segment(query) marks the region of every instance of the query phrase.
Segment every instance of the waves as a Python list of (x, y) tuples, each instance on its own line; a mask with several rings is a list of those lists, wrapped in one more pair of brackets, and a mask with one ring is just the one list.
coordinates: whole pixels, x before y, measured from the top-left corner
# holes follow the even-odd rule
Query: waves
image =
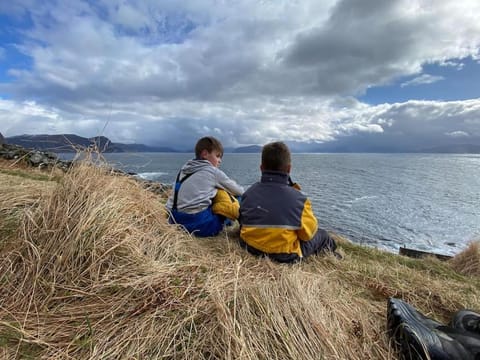
[[(293, 154), (292, 178), (302, 186), (302, 191), (309, 196), (320, 226), (349, 238), (353, 241), (395, 252), (402, 246), (452, 255), (466, 247), (469, 241), (480, 238), (480, 157), (475, 156), (430, 154)], [(115, 154), (115, 162), (123, 164), (122, 169), (136, 172), (140, 178), (170, 184), (185, 161), (191, 158), (191, 154), (151, 154), (142, 154), (142, 158), (120, 154)], [(246, 188), (260, 179), (259, 154), (225, 154), (221, 170)]]
[(142, 179), (147, 180), (162, 182), (165, 178), (169, 176), (169, 173), (167, 172), (141, 172), (143, 173), (138, 173), (135, 175)]

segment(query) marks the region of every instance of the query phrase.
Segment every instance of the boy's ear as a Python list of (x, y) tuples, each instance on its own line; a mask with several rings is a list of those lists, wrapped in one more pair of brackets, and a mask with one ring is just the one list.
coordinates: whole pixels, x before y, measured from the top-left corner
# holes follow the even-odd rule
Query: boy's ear
[(263, 164), (260, 164), (260, 169), (263, 173), (264, 169)]
[(200, 155), (200, 159), (206, 159), (208, 154), (208, 151), (205, 149), (201, 151)]
[(291, 169), (291, 164), (289, 164), (287, 168), (287, 173), (290, 173)]

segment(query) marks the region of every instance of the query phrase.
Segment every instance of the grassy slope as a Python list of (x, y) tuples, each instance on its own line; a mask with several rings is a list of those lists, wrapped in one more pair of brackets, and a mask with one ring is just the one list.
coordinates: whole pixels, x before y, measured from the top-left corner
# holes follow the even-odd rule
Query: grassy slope
[[(127, 178), (110, 175), (98, 168), (83, 166), (60, 178), (0, 165), (0, 303), (0, 358), (133, 358), (210, 359), (393, 359), (385, 331), (386, 299), (391, 296), (403, 298), (430, 316), (445, 322), (457, 309), (465, 307), (480, 309), (480, 278), (457, 273), (451, 264), (432, 259), (415, 260), (357, 245), (338, 239), (344, 260), (339, 261), (332, 257), (313, 257), (299, 265), (280, 265), (265, 259), (257, 259), (244, 252), (235, 242), (239, 232), (232, 229), (216, 238), (194, 239), (166, 223), (162, 200)], [(470, 268), (478, 269), (478, 248), (474, 248)]]

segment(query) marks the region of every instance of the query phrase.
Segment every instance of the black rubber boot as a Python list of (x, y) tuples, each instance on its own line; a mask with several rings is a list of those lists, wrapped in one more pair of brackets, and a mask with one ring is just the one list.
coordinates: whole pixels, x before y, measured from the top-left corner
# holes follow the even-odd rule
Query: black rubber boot
[(410, 305), (399, 299), (390, 298), (388, 302), (387, 311), (387, 326), (388, 332), (392, 339), (392, 343), (396, 349), (401, 359), (442, 360), (480, 360), (480, 336), (444, 325), (423, 315)]
[(477, 313), (470, 310), (461, 310), (455, 313), (449, 325), (454, 328), (476, 333), (480, 335), (480, 314)]

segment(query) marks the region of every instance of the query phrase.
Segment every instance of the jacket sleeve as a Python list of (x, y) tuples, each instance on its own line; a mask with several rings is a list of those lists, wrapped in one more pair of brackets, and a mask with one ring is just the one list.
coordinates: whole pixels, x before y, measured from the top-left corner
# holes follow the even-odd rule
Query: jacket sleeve
[(236, 196), (241, 195), (245, 192), (244, 191), (243, 187), (239, 185), (233, 180), (228, 177), (224, 172), (218, 169), (217, 168), (216, 175), (216, 182), (217, 182), (216, 186), (222, 188), (230, 193)]
[(314, 214), (312, 209), (310, 200), (306, 199), (302, 213), (301, 218), (301, 222), (300, 229), (296, 231), (300, 240), (307, 241), (311, 240), (316, 233), (318, 228), (318, 222)]

